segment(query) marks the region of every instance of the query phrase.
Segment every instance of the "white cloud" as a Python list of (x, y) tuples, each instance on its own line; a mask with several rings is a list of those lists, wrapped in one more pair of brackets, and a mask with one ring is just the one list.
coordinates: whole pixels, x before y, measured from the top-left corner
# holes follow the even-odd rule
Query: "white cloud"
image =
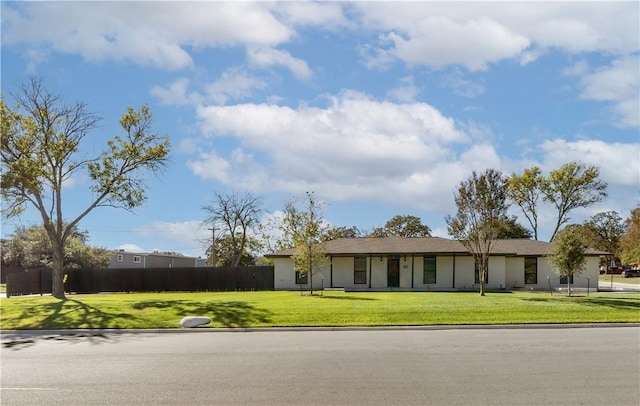
[(144, 2), (125, 3), (117, 2), (46, 2), (22, 4), (18, 7), (2, 7), (3, 44), (29, 43), (35, 48), (46, 46), (63, 53), (80, 54), (87, 60), (98, 61), (111, 60), (132, 62), (141, 65), (150, 65), (171, 70), (181, 69), (193, 66), (193, 61), (186, 49), (190, 47), (196, 49), (241, 44), (250, 44), (271, 46), (289, 41), (295, 32), (275, 18), (271, 9), (274, 5), (264, 2)]
[(506, 59), (515, 59), (525, 65), (537, 59), (549, 49), (557, 49), (572, 54), (587, 52), (603, 52), (621, 55), (637, 52), (639, 48), (637, 30), (638, 4), (634, 2), (540, 2), (526, 3), (502, 2), (498, 5), (479, 2), (461, 4), (456, 2), (411, 2), (403, 3), (377, 2), (364, 2), (350, 4), (358, 11), (364, 28), (385, 33), (378, 47), (368, 51), (368, 66), (379, 66), (381, 60), (388, 64), (390, 55), (411, 66), (424, 65), (437, 68), (449, 65), (460, 65), (472, 71), (486, 69), (488, 65)]
[(242, 100), (252, 95), (254, 90), (267, 88), (268, 83), (264, 80), (252, 75), (240, 68), (231, 68), (226, 71), (215, 81), (205, 86), (205, 91), (207, 98), (217, 104), (224, 104), (231, 100)]
[(264, 68), (274, 66), (282, 66), (290, 70), (293, 75), (299, 80), (305, 81), (311, 78), (312, 72), (305, 61), (294, 57), (287, 51), (279, 50), (267, 47), (248, 47), (247, 52), (248, 60), (251, 65)]
[(640, 154), (640, 144), (612, 142), (608, 143), (601, 140), (589, 140), (569, 141), (562, 139), (555, 139), (542, 142), (540, 147), (544, 155), (542, 168), (547, 171), (557, 169), (564, 164), (573, 161), (581, 162), (599, 167), (601, 178), (606, 181), (610, 186), (637, 190), (640, 185), (640, 162), (638, 158)]
[[(203, 153), (188, 164), (195, 173), (204, 178), (213, 178), (229, 185), (241, 185), (251, 190), (279, 190), (295, 193), (311, 190), (338, 200), (370, 198), (393, 201), (400, 195), (422, 207), (444, 206), (443, 199), (438, 195), (459, 181), (460, 174), (487, 163), (495, 164), (496, 155), (492, 147), (483, 144), (472, 146), (462, 153), (456, 152), (456, 146), (467, 144), (470, 140), (468, 135), (458, 129), (454, 121), (443, 116), (433, 107), (423, 103), (399, 104), (377, 101), (362, 93), (347, 91), (330, 98), (326, 108), (301, 105), (297, 108), (260, 104), (202, 107), (198, 112), (204, 133), (213, 137), (222, 135), (236, 138), (243, 149), (236, 149), (228, 158), (215, 151)], [(462, 160), (461, 164), (441, 164)]]
[(481, 80), (474, 81), (465, 78), (463, 72), (459, 69), (452, 69), (450, 73), (443, 74), (441, 83), (442, 85), (452, 89), (455, 94), (468, 98), (473, 98), (485, 93), (485, 87)]
[(387, 94), (391, 98), (401, 102), (411, 102), (415, 101), (417, 96), (418, 96), (419, 90), (414, 84), (414, 80), (412, 76), (406, 76), (408, 77), (401, 78), (398, 86), (388, 91)]
[(200, 102), (201, 98), (197, 93), (188, 91), (190, 84), (190, 80), (187, 78), (178, 78), (167, 87), (155, 86), (151, 88), (150, 93), (157, 98), (162, 103), (166, 105), (175, 105), (196, 104)]
[[(445, 18), (436, 17), (427, 19), (426, 23), (419, 31), (410, 33), (407, 38), (394, 32), (388, 34), (386, 38), (394, 43), (393, 54), (411, 66), (424, 64), (438, 68), (449, 65), (461, 65), (472, 71), (486, 69), (488, 64), (503, 59), (515, 57), (530, 45), (527, 38), (512, 32), (494, 21), (486, 19), (471, 20), (461, 23), (455, 22)], [(447, 37), (447, 42), (441, 39)]]
[(582, 77), (581, 82), (582, 91), (581, 97), (589, 100), (612, 102), (611, 110), (614, 116), (614, 122), (621, 127), (635, 127), (640, 126), (640, 57), (636, 55), (615, 60), (611, 65)]

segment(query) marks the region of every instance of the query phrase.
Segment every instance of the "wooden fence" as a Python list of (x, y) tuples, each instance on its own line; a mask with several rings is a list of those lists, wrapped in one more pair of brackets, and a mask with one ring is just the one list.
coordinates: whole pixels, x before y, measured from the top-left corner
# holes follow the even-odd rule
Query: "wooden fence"
[[(65, 292), (72, 293), (127, 292), (204, 291), (239, 291), (274, 290), (274, 267), (270, 266), (244, 267), (156, 268), (106, 269), (70, 269), (66, 271)], [(8, 275), (6, 289), (7, 297), (19, 295), (36, 294), (51, 294), (52, 272), (49, 268)]]

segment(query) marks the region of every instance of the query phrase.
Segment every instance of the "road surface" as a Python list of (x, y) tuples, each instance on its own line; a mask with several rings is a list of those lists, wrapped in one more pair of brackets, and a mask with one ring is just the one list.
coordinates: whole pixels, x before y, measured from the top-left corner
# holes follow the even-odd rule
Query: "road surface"
[(633, 327), (587, 328), (315, 331), (124, 333), (84, 333), (68, 336), (2, 335), (1, 405), (10, 405), (498, 405), (640, 405), (640, 328)]

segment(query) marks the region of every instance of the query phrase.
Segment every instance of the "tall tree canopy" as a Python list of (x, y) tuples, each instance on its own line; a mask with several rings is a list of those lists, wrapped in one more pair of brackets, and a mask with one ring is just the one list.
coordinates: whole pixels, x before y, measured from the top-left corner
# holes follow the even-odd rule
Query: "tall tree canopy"
[(343, 238), (355, 238), (360, 236), (360, 232), (356, 226), (349, 227), (341, 226), (339, 227), (331, 227), (326, 230), (322, 238), (324, 241), (328, 241)]
[(530, 239), (532, 235), (531, 231), (518, 222), (516, 217), (513, 216), (509, 217), (505, 217), (502, 221), (502, 226), (497, 235), (496, 236), (497, 239)]
[(428, 226), (423, 224), (420, 218), (412, 215), (396, 215), (385, 223), (384, 227), (380, 227), (376, 228), (369, 233), (369, 236), (374, 237), (398, 236), (405, 237), (431, 237), (431, 230)]
[(586, 246), (599, 250), (609, 252), (615, 257), (619, 257), (620, 245), (620, 240), (625, 232), (625, 226), (622, 217), (615, 211), (598, 212), (583, 224), (583, 238)]
[(543, 199), (553, 204), (557, 211), (557, 219), (555, 227), (550, 239), (552, 242), (559, 229), (571, 219), (567, 215), (573, 210), (577, 208), (585, 208), (603, 200), (606, 196), (607, 183), (599, 179), (599, 169), (594, 166), (589, 166), (575, 162), (571, 162), (550, 173), (543, 186)]
[(534, 239), (538, 240), (538, 205), (540, 197), (546, 202), (552, 204), (557, 211), (556, 223), (550, 239), (551, 242), (559, 229), (571, 219), (567, 215), (574, 209), (588, 207), (600, 201), (606, 197), (607, 183), (599, 179), (599, 169), (594, 166), (589, 166), (575, 162), (570, 162), (555, 170), (551, 171), (547, 177), (542, 176), (539, 168), (535, 166), (524, 170), (521, 175), (512, 174), (507, 181), (507, 191), (509, 199), (519, 207), (532, 228)]
[(480, 280), (480, 295), (485, 296), (485, 288), (488, 272), (489, 257), (493, 250), (494, 242), (504, 228), (504, 221), (507, 216), (508, 205), (506, 191), (506, 178), (500, 171), (493, 169), (488, 169), (480, 174), (474, 171), (469, 179), (461, 182), (455, 196), (455, 201), (457, 208), (457, 216), (447, 216), (446, 221), (449, 234), (460, 241), (474, 256)]
[(625, 234), (620, 239), (620, 257), (624, 264), (629, 264), (640, 265), (640, 205), (631, 211), (630, 217), (625, 220)]
[[(53, 263), (53, 252), (51, 243), (45, 230), (42, 226), (18, 227), (11, 239), (2, 242), (2, 258), (5, 264), (12, 264), (24, 269), (37, 268), (42, 266), (51, 267)], [(104, 248), (91, 246), (87, 244), (88, 237), (86, 232), (81, 232), (75, 227), (68, 237), (64, 253), (64, 268), (77, 268), (81, 269), (98, 268), (107, 268), (112, 252)]]
[(567, 227), (557, 234), (557, 238), (554, 240), (551, 254), (548, 258), (550, 263), (559, 275), (567, 280), (567, 285), (568, 295), (571, 296), (571, 281), (574, 275), (579, 274), (582, 270), (586, 260), (583, 243), (577, 227)]
[[(67, 241), (77, 224), (94, 209), (101, 206), (116, 207), (131, 210), (141, 205), (146, 199), (144, 179), (144, 173), (157, 171), (165, 166), (170, 146), (168, 136), (160, 136), (151, 130), (152, 113), (146, 105), (137, 110), (129, 108), (119, 121), (125, 135), (108, 140), (104, 151), (96, 157), (85, 157), (86, 151), (79, 153), (81, 144), (87, 135), (97, 127), (100, 118), (89, 110), (83, 101), (68, 105), (58, 95), (46, 90), (42, 79), (32, 78), (11, 95), (15, 102), (15, 107), (8, 107), (3, 98), (0, 102), (1, 127), (0, 186), (4, 203), (3, 215), (10, 217), (19, 215), (27, 206), (32, 206), (40, 215), (52, 247), (53, 259), (53, 272), (52, 293), (55, 298), (65, 299), (63, 279), (64, 251)], [(84, 209), (71, 215), (63, 207), (63, 185), (82, 169), (87, 169), (92, 184), (93, 198)]]
[(512, 174), (507, 181), (507, 193), (510, 200), (520, 207), (524, 215), (531, 226), (533, 231), (533, 239), (538, 240), (538, 202), (542, 192), (542, 188), (545, 182), (545, 178), (541, 174), (541, 170), (535, 166), (531, 168), (525, 169), (521, 175)]
[[(230, 194), (216, 193), (212, 203), (202, 207), (207, 215), (205, 222), (212, 232), (211, 246), (215, 248), (209, 251), (212, 255), (211, 262), (214, 266), (218, 264), (227, 264), (235, 267), (240, 265), (250, 245), (251, 233), (258, 224), (259, 217), (262, 212), (261, 199), (249, 192), (241, 194), (234, 193)], [(219, 261), (215, 255), (218, 250), (226, 256)], [(225, 245), (216, 246), (216, 240), (225, 239)]]

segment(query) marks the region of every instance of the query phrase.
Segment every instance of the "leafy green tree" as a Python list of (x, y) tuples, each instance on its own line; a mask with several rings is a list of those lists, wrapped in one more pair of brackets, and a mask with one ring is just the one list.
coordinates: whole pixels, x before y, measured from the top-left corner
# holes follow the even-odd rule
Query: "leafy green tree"
[(344, 238), (356, 238), (360, 236), (360, 232), (356, 226), (348, 227), (342, 226), (340, 227), (331, 227), (326, 230), (322, 238), (323, 241), (327, 241), (339, 239)]
[[(2, 259), (7, 264), (15, 265), (23, 269), (37, 268), (42, 266), (51, 267), (53, 263), (53, 252), (51, 244), (45, 229), (41, 226), (18, 227), (12, 238), (2, 243)], [(64, 260), (64, 268), (77, 268), (81, 269), (96, 268), (104, 268), (108, 266), (111, 252), (105, 248), (88, 246), (86, 232), (80, 232), (74, 227), (65, 245)]]
[(449, 234), (460, 241), (474, 256), (480, 279), (480, 295), (485, 297), (485, 286), (488, 273), (489, 257), (492, 253), (495, 242), (503, 227), (509, 206), (507, 202), (506, 183), (506, 178), (500, 171), (493, 169), (488, 169), (480, 174), (474, 171), (469, 179), (461, 182), (457, 191), (454, 196), (457, 209), (456, 217), (447, 216), (446, 221)]
[(517, 217), (513, 216), (511, 217), (507, 217), (502, 220), (502, 225), (496, 237), (498, 239), (530, 239), (532, 236), (532, 232), (516, 221)]
[(521, 175), (512, 174), (507, 181), (507, 193), (510, 200), (519, 206), (532, 228), (533, 232), (533, 239), (538, 240), (538, 202), (542, 193), (542, 189), (546, 179), (541, 174), (541, 170), (535, 166), (531, 168), (525, 169)]
[(570, 219), (568, 215), (571, 211), (577, 208), (585, 208), (603, 200), (606, 196), (607, 183), (599, 179), (599, 168), (592, 166), (587, 166), (580, 163), (572, 162), (564, 165), (560, 168), (551, 172), (544, 182), (542, 190), (544, 200), (553, 204), (557, 210), (557, 220), (555, 228), (549, 241), (553, 241), (555, 236), (562, 226), (567, 223)]
[(422, 224), (421, 219), (418, 217), (411, 215), (396, 215), (384, 224), (386, 225), (382, 228), (376, 228), (369, 233), (369, 237), (383, 237), (390, 236), (413, 237), (431, 237), (431, 229), (426, 225)]
[(214, 257), (211, 261), (215, 264), (220, 262), (235, 267), (240, 265), (247, 253), (247, 249), (251, 239), (250, 235), (258, 223), (262, 211), (260, 198), (250, 193), (238, 194), (228, 194), (216, 193), (214, 200), (211, 204), (206, 205), (202, 208), (207, 214), (206, 224), (211, 227), (212, 235), (212, 245), (216, 244), (216, 239), (225, 238), (225, 243), (212, 252), (216, 254), (216, 250), (221, 249), (225, 256), (222, 261), (217, 261)]
[(555, 269), (558, 275), (567, 279), (567, 285), (568, 295), (571, 296), (571, 281), (573, 276), (581, 272), (586, 261), (584, 245), (577, 227), (567, 227), (558, 233), (554, 240), (551, 254), (548, 258), (550, 263)]
[(625, 234), (620, 239), (620, 257), (623, 263), (636, 265), (640, 264), (640, 205), (631, 211), (630, 217), (625, 220)]
[(215, 247), (215, 254), (211, 249), (211, 245), (206, 249), (207, 263), (213, 266), (226, 266), (230, 267), (239, 266), (252, 266), (256, 265), (256, 260), (255, 256), (251, 254), (249, 250), (254, 247), (255, 243), (254, 239), (248, 238), (242, 252), (238, 257), (237, 248), (235, 244), (237, 240), (242, 237), (238, 236), (234, 239), (227, 235), (226, 235), (216, 239), (213, 247)]
[[(622, 217), (615, 211), (608, 211), (604, 212), (600, 212), (596, 214), (583, 224), (581, 234), (583, 238), (584, 245), (599, 250), (609, 252), (613, 255), (614, 259), (618, 259), (620, 252), (620, 240), (625, 233), (625, 226)], [(610, 261), (605, 262), (610, 263)]]
[[(29, 82), (20, 86), (19, 91), (11, 94), (16, 103), (12, 108), (6, 105), (3, 98), (0, 103), (1, 127), (0, 187), (4, 203), (3, 214), (8, 217), (18, 216), (27, 206), (31, 206), (39, 213), (51, 244), (53, 254), (52, 265), (53, 271), (52, 294), (56, 298), (65, 299), (63, 276), (65, 246), (74, 229), (81, 220), (97, 207), (116, 207), (132, 210), (142, 204), (146, 199), (144, 179), (145, 172), (156, 172), (166, 165), (170, 144), (167, 136), (161, 137), (151, 130), (152, 113), (146, 105), (139, 110), (129, 108), (119, 121), (125, 136), (116, 136), (107, 142), (107, 148), (97, 157), (86, 157), (86, 151), (80, 153), (80, 146), (85, 137), (96, 128), (99, 121), (98, 116), (88, 110), (86, 104), (81, 102), (71, 105), (64, 103), (59, 96), (48, 91), (40, 78), (31, 78)], [(83, 209), (69, 217), (63, 206), (63, 185), (82, 169), (86, 169), (92, 182), (93, 200)]]
[(280, 229), (285, 238), (291, 240), (296, 250), (293, 257), (295, 269), (301, 276), (308, 275), (309, 279), (310, 294), (313, 295), (313, 276), (327, 260), (323, 238), (326, 232), (327, 226), (323, 216), (324, 203), (317, 200), (312, 192), (307, 192), (305, 201), (301, 203), (293, 199), (286, 203), (283, 217)]

